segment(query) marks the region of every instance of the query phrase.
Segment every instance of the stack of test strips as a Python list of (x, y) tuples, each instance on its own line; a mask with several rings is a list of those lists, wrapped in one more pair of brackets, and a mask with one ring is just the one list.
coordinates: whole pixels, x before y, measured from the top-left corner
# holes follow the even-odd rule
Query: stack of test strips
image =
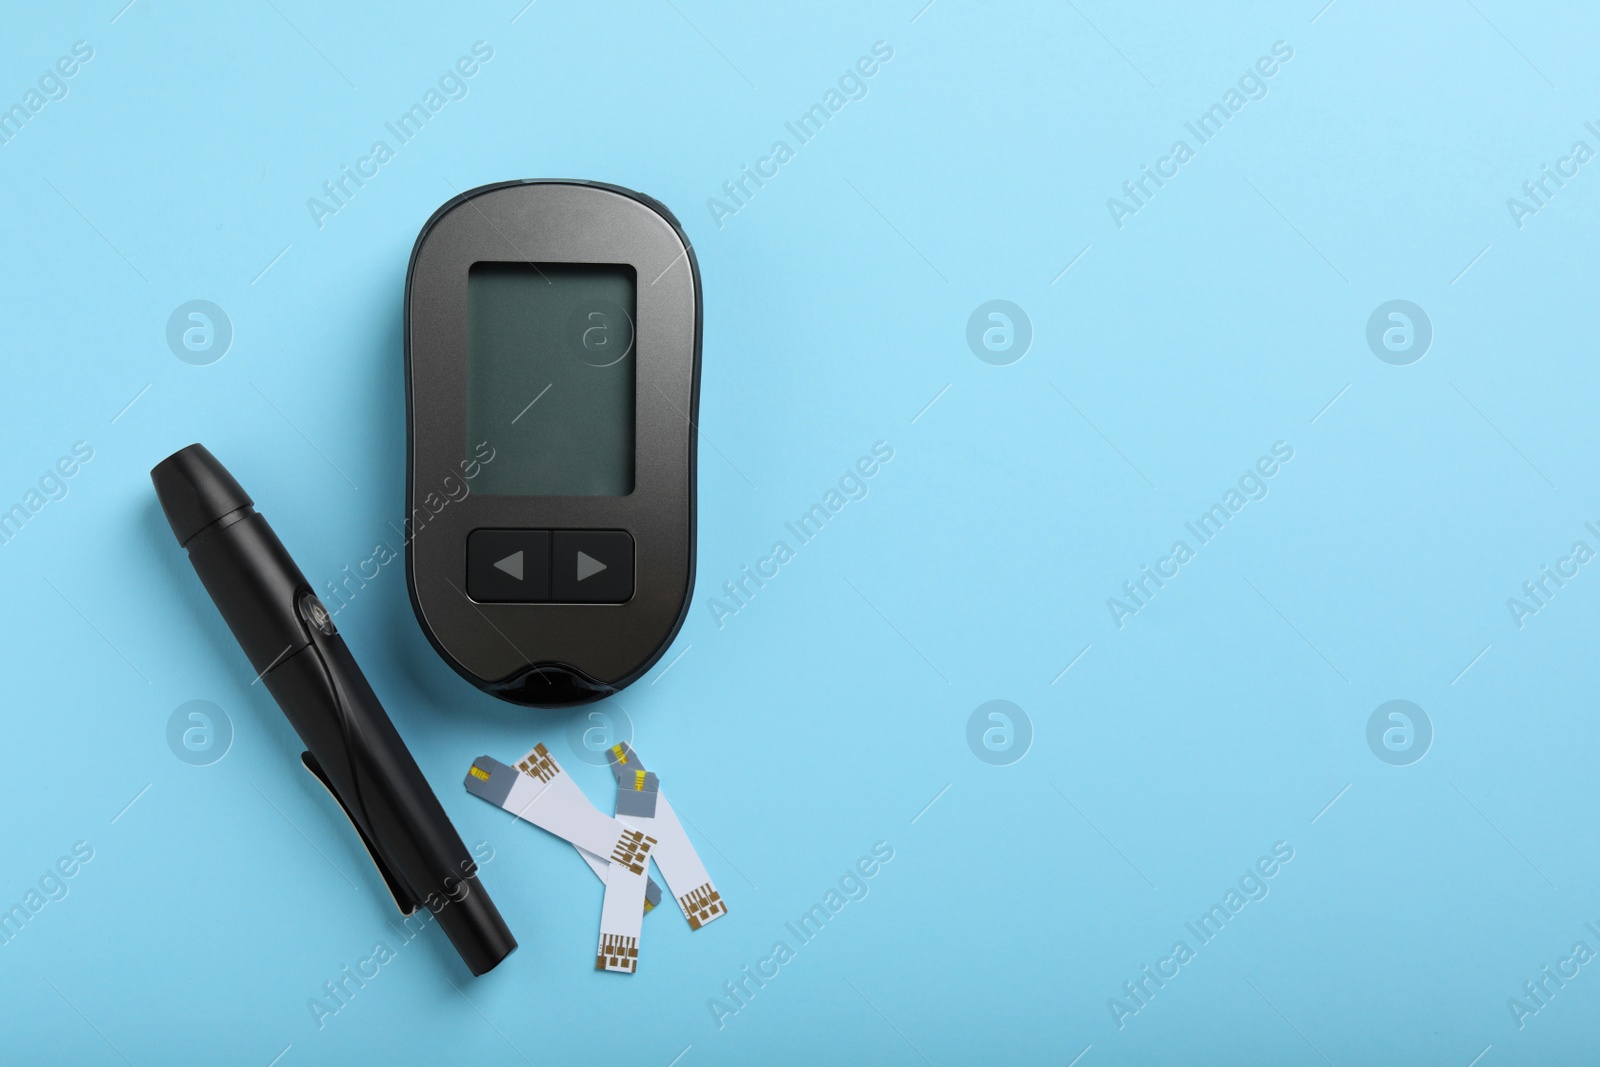
[(616, 745), (607, 753), (617, 786), (614, 819), (597, 809), (541, 743), (513, 767), (485, 755), (474, 761), (464, 781), (469, 792), (571, 843), (604, 886), (596, 969), (629, 973), (636, 972), (643, 915), (660, 902), (661, 890), (647, 873), (652, 858), (693, 930), (727, 913), (722, 900), (660, 787), (658, 775), (645, 769), (629, 745)]

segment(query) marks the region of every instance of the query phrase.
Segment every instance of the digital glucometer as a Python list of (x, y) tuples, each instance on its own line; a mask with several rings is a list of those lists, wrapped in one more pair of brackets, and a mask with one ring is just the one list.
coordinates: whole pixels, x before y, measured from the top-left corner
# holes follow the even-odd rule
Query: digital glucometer
[(657, 662), (683, 623), (694, 578), (696, 429), (701, 335), (701, 289), (695, 254), (673, 215), (658, 202), (620, 187), (573, 181), (518, 181), (479, 187), (450, 200), (427, 221), (416, 242), (407, 272), (404, 337), (407, 404), (406, 569), (413, 610), (434, 647), (457, 672), (481, 688), (514, 703), (549, 707), (590, 702), (630, 684)]

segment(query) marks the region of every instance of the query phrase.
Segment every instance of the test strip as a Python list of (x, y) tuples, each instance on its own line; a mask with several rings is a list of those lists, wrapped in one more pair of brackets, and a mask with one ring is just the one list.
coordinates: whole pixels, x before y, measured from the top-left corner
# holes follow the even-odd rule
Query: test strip
[[(606, 882), (609, 862), (578, 846), (574, 845), (575, 850), (602, 883)], [(660, 885), (652, 878), (647, 876), (647, 883), (643, 911), (646, 915), (660, 903), (662, 892)], [(570, 788), (577, 788), (566, 775), (562, 775)], [(532, 757), (532, 752), (525, 759)]]
[[(691, 843), (670, 803), (660, 790), (658, 776), (645, 771), (635, 751), (625, 742), (610, 748), (608, 757), (618, 787), (617, 820), (648, 835), (656, 841), (651, 855), (692, 929), (696, 930), (727, 913), (726, 906)], [(653, 815), (633, 814), (643, 805), (653, 805)]]
[(595, 969), (634, 974), (637, 966), (639, 940), (642, 927), (645, 879), (633, 874), (618, 863), (611, 863), (608, 868), (600, 922), (600, 938)]
[[(603, 863), (606, 889), (603, 901), (596, 969), (635, 973), (643, 915), (646, 909), (648, 856), (655, 840), (601, 813), (542, 744), (538, 745), (515, 764), (516, 779), (501, 806), (560, 836)], [(602, 822), (621, 830), (625, 836), (609, 853), (569, 835), (583, 826)], [(529, 807), (525, 813), (512, 806), (522, 796)], [(489, 780), (480, 780), (486, 790), (495, 776), (491, 767)], [(626, 834), (636, 835), (642, 840), (628, 841)], [(468, 772), (469, 790), (476, 775)], [(474, 763), (475, 772), (484, 761)]]
[(517, 768), (510, 767), (486, 755), (475, 759), (464, 781), (468, 791), (595, 855), (626, 868), (643, 882), (653, 840), (636, 828), (631, 828), (597, 810), (579, 790), (575, 793), (552, 783), (569, 779), (541, 745)]

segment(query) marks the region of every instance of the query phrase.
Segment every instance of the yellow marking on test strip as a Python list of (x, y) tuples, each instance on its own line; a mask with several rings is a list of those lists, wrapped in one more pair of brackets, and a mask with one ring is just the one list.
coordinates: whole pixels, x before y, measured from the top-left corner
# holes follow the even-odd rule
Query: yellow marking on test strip
[(618, 744), (613, 746), (612, 751), (620, 764), (626, 764), (628, 760), (622, 745)]
[(470, 769), (470, 775), (484, 781), (488, 781), (490, 777), (489, 773), (483, 770), (474, 764)]
[(635, 773), (635, 782), (634, 787), (635, 791), (643, 791), (646, 777), (646, 772), (643, 770), (637, 770)]

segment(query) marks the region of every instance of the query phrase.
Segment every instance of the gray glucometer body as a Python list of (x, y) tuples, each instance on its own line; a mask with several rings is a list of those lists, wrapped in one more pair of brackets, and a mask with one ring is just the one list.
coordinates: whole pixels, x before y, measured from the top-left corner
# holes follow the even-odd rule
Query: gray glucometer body
[(407, 273), (404, 336), (407, 403), (406, 568), (411, 601), (421, 626), (440, 655), (470, 682), (512, 703), (561, 707), (597, 699), (632, 683), (658, 660), (682, 625), (693, 583), (695, 559), (695, 439), (701, 334), (701, 284), (694, 252), (671, 212), (647, 197), (618, 187), (571, 181), (521, 181), (479, 187), (449, 201), (423, 226)]

